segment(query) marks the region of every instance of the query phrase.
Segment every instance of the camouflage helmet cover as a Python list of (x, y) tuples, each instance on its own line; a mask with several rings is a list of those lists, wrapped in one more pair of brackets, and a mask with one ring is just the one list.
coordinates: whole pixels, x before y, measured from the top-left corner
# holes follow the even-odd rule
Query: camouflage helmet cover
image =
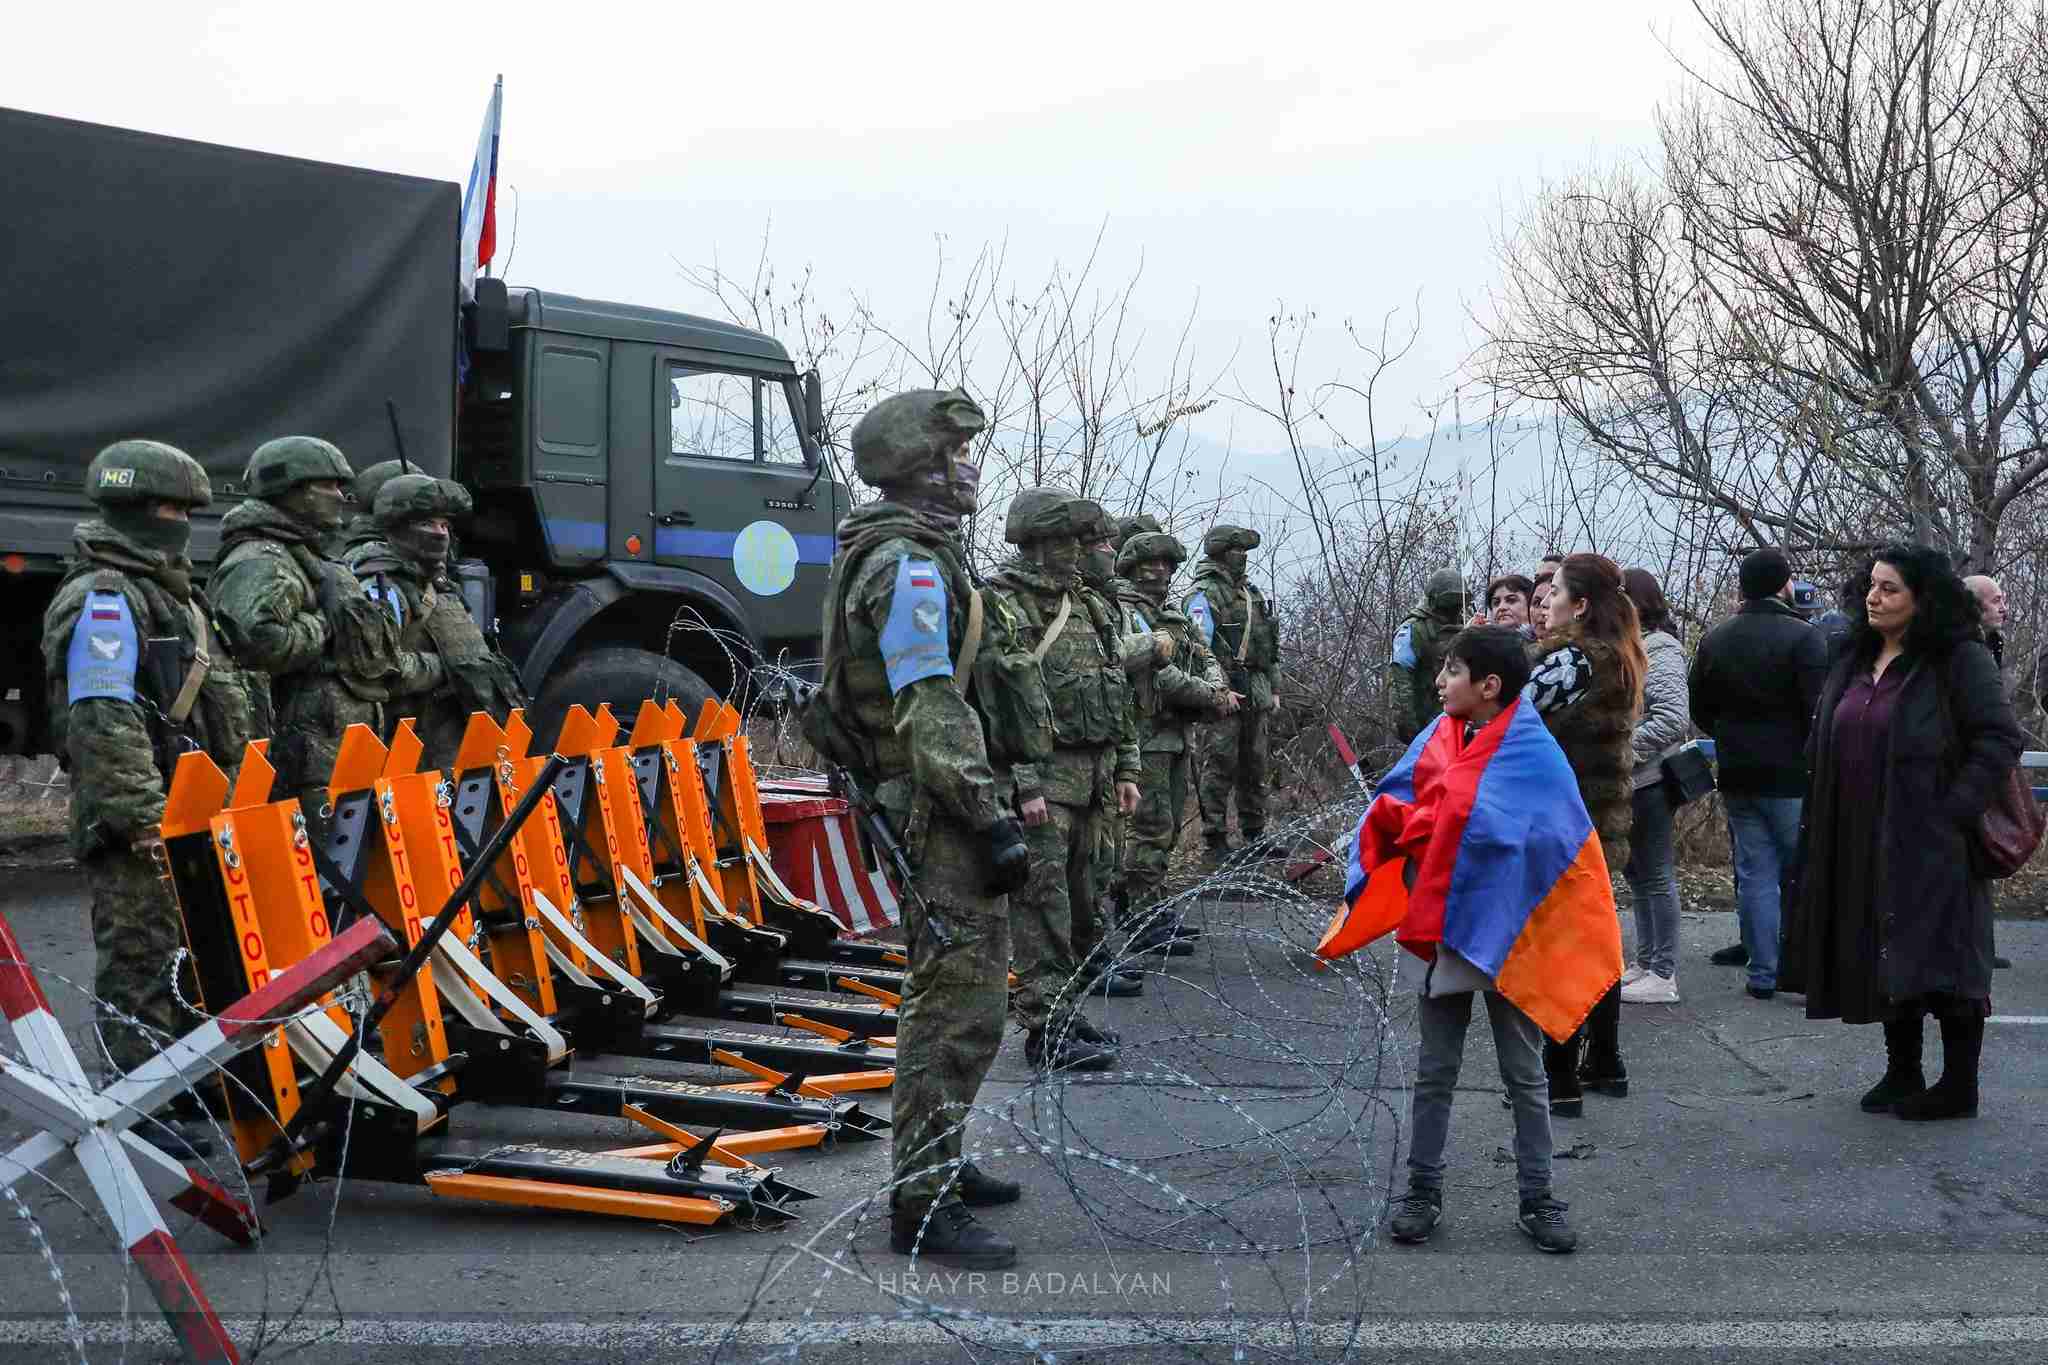
[(979, 406), (962, 390), (917, 389), (894, 395), (873, 406), (855, 425), (851, 437), (856, 472), (870, 484), (881, 486), (900, 483), (939, 463), (944, 456), (985, 429), (988, 421)]
[(1080, 511), (1074, 514), (1075, 532), (1085, 544), (1093, 544), (1103, 541), (1113, 541), (1116, 536), (1116, 525), (1103, 508), (1091, 500), (1082, 499), (1093, 511), (1093, 515)]
[(376, 494), (373, 515), (379, 527), (390, 530), (418, 520), (437, 517), (457, 517), (467, 515), (472, 505), (470, 495), (457, 484), (420, 473), (412, 473), (390, 478)]
[(1220, 524), (1211, 528), (1204, 537), (1203, 546), (1205, 555), (1216, 556), (1229, 549), (1243, 549), (1248, 551), (1257, 548), (1261, 542), (1260, 532), (1249, 528)]
[(1126, 540), (1117, 557), (1116, 566), (1118, 572), (1126, 576), (1139, 564), (1148, 561), (1164, 561), (1175, 566), (1183, 563), (1187, 557), (1185, 547), (1177, 538), (1162, 532), (1139, 532)]
[(97, 505), (168, 501), (191, 507), (207, 506), (211, 501), (210, 481), (203, 467), (189, 455), (170, 444), (146, 439), (127, 439), (107, 446), (90, 461), (85, 478), (87, 496)]
[(350, 484), (355, 475), (341, 451), (332, 443), (317, 437), (297, 435), (276, 438), (259, 446), (249, 459), (244, 480), (256, 498), (270, 499), (281, 496), (302, 483), (327, 480)]
[(1057, 487), (1039, 486), (1022, 489), (1013, 498), (1006, 513), (1004, 536), (1009, 544), (1022, 545), (1035, 540), (1067, 536), (1079, 536), (1084, 528), (1092, 527), (1103, 515), (1099, 504)]
[(1116, 543), (1119, 549), (1135, 535), (1143, 533), (1160, 533), (1166, 529), (1156, 518), (1149, 514), (1140, 513), (1120, 518), (1117, 525)]
[(404, 466), (396, 458), (373, 463), (357, 474), (349, 490), (351, 499), (361, 514), (370, 514), (375, 505), (377, 494), (387, 482), (403, 473), (416, 472), (416, 466)]
[(1433, 572), (1425, 583), (1425, 599), (1431, 609), (1445, 615), (1456, 614), (1462, 615), (1464, 609), (1466, 588), (1461, 575), (1454, 569), (1442, 569)]

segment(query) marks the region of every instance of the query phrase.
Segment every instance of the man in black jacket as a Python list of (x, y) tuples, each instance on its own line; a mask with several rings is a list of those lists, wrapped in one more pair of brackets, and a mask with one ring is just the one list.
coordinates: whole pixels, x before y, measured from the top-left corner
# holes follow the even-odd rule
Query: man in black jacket
[(1749, 964), (1748, 993), (1765, 1000), (1775, 993), (1782, 881), (1795, 858), (1802, 803), (1806, 789), (1805, 743), (1829, 662), (1822, 634), (1797, 616), (1789, 602), (1790, 565), (1782, 550), (1767, 546), (1746, 556), (1738, 571), (1743, 603), (1735, 616), (1709, 632), (1698, 647), (1688, 682), (1694, 723), (1716, 740), (1718, 780), (1735, 848), (1737, 900), (1742, 943), (1714, 954), (1714, 962), (1730, 965)]

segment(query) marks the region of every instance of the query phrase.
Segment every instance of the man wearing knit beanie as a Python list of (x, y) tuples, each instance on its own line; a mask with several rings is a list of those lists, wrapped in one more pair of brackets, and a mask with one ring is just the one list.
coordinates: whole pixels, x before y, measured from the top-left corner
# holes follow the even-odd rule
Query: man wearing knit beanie
[(1736, 614), (1711, 630), (1699, 644), (1688, 682), (1694, 723), (1715, 739), (1717, 776), (1734, 845), (1737, 900), (1742, 942), (1713, 954), (1716, 964), (1749, 966), (1748, 994), (1766, 1000), (1775, 993), (1782, 880), (1794, 861), (1806, 780), (1805, 755), (1808, 728), (1828, 669), (1824, 635), (1799, 617), (1787, 600), (1792, 566), (1778, 547), (1761, 547), (1744, 557), (1737, 574), (1743, 602)]

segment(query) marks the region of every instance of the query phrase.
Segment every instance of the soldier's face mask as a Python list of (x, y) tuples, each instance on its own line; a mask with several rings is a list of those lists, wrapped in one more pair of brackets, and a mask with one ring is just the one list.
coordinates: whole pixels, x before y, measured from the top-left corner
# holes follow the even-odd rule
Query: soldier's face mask
[(1071, 536), (1059, 536), (1040, 540), (1035, 543), (1035, 561), (1051, 578), (1070, 586), (1077, 576), (1081, 565), (1082, 551), (1078, 538)]
[(1235, 578), (1242, 579), (1246, 572), (1248, 564), (1248, 551), (1241, 546), (1233, 545), (1223, 551), (1219, 559)]
[(963, 443), (948, 454), (942, 463), (927, 473), (919, 490), (921, 499), (945, 513), (960, 516), (970, 515), (978, 509), (978, 492), (981, 475), (979, 463), (972, 457), (970, 443)]
[(1099, 589), (1107, 589), (1114, 572), (1114, 551), (1112, 542), (1106, 539), (1086, 546), (1082, 555), (1081, 568), (1082, 576), (1090, 585)]
[(307, 526), (323, 532), (338, 530), (344, 523), (347, 498), (339, 480), (314, 480), (296, 486), (277, 502), (278, 506)]
[(189, 547), (191, 528), (188, 511), (181, 503), (164, 502), (119, 504), (106, 510), (103, 518), (119, 532), (146, 548), (160, 552), (173, 559), (183, 556)]
[(1164, 600), (1172, 575), (1172, 566), (1164, 560), (1148, 560), (1133, 564), (1130, 576), (1132, 581), (1144, 595), (1156, 602)]
[(449, 554), (451, 537), (448, 520), (436, 517), (408, 522), (390, 534), (393, 543), (400, 551), (426, 567), (437, 569), (445, 565)]

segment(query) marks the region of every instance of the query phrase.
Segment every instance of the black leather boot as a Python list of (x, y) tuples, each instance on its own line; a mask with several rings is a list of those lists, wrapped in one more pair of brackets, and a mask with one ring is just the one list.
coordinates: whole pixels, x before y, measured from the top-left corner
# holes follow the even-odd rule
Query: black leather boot
[(1106, 1071), (1116, 1065), (1117, 1055), (1113, 1050), (1084, 1041), (1070, 1031), (1062, 1031), (1055, 1041), (1049, 1040), (1047, 1031), (1041, 1028), (1028, 1032), (1025, 1049), (1026, 1060), (1035, 1071)]
[(1018, 1182), (1005, 1180), (984, 1173), (972, 1160), (962, 1164), (955, 1189), (962, 1202), (971, 1207), (986, 1207), (1016, 1202), (1021, 1196), (1021, 1186)]
[(1976, 1117), (1979, 1103), (1979, 1066), (1985, 1023), (1981, 1015), (1952, 1014), (1940, 1018), (1944, 1064), (1943, 1075), (1932, 1087), (1897, 1101), (1895, 1111), (1901, 1119), (1919, 1121)]
[(977, 1269), (1001, 1269), (1016, 1263), (1016, 1245), (975, 1220), (964, 1204), (954, 1201), (933, 1209), (928, 1220), (922, 1210), (891, 1209), (891, 1247), (897, 1254), (915, 1254), (921, 1259)]
[(1887, 1057), (1887, 1068), (1879, 1082), (1861, 1098), (1860, 1109), (1873, 1113), (1890, 1112), (1900, 1101), (1925, 1090), (1926, 1083), (1922, 1062), (1924, 1018), (1916, 1013), (1912, 1018), (1888, 1021), (1882, 1025)]

